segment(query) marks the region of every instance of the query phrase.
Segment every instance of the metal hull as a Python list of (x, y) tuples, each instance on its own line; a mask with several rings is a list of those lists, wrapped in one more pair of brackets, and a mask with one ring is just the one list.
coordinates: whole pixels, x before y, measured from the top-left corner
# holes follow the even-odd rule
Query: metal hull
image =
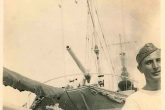
[(85, 86), (75, 89), (69, 90), (69, 89), (64, 92), (60, 98), (58, 102), (54, 102), (53, 99), (47, 98), (43, 98), (39, 103), (38, 101), (38, 105), (33, 106), (32, 109), (35, 110), (46, 110), (46, 106), (49, 105), (53, 105), (57, 103), (59, 103), (59, 107), (63, 109), (64, 110), (107, 110), (105, 109), (112, 110), (120, 110), (124, 103), (125, 102), (118, 102), (109, 97), (109, 96), (113, 96), (115, 95), (119, 97), (126, 97), (126, 96), (121, 94), (109, 91), (107, 91), (103, 89), (99, 88), (95, 86)]

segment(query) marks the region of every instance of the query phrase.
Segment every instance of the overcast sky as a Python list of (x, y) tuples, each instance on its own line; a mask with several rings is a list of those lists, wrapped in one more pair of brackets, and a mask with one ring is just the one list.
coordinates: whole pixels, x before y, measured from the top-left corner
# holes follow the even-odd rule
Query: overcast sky
[[(15, 0), (5, 0), (4, 3), (4, 60), (4, 66), (10, 69), (18, 72), (25, 76), (42, 82), (51, 78), (57, 76), (64, 74), (80, 72), (80, 71), (75, 64), (67, 52), (65, 48), (66, 45), (70, 45), (76, 54), (84, 64), (85, 62), (85, 40), (87, 29), (87, 5), (85, 0), (76, 0), (77, 4), (74, 0)], [(105, 36), (110, 45), (111, 55), (115, 66), (120, 64), (120, 60), (117, 58), (119, 53), (119, 48), (116, 52), (117, 47), (111, 44), (119, 42), (119, 38), (118, 35), (121, 34), (123, 38), (122, 41), (136, 41), (136, 43), (132, 43), (125, 45), (124, 49), (127, 53), (127, 64), (128, 70), (132, 77), (136, 78), (140, 81), (142, 86), (144, 83), (143, 75), (139, 73), (136, 68), (137, 65), (135, 59), (137, 53), (139, 48), (148, 42), (153, 42), (156, 46), (160, 47), (160, 17), (159, 0), (149, 0), (151, 1), (143, 0), (134, 1), (130, 0), (123, 0), (123, 8), (121, 8), (122, 4), (121, 0), (97, 0), (97, 5), (100, 19)], [(23, 104), (27, 98), (27, 92), (20, 93), (16, 90), (9, 87), (4, 87), (5, 93), (5, 101), (18, 105)], [(121, 13), (121, 9), (123, 9), (123, 18)], [(14, 99), (18, 99), (17, 103), (13, 98)], [(124, 35), (123, 32), (123, 25), (124, 27)]]

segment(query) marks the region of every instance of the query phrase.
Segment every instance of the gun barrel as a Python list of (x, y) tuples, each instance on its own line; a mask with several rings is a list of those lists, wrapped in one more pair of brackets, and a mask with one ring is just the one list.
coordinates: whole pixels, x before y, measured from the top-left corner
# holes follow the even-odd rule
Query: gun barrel
[(71, 46), (66, 46), (66, 48), (69, 53), (77, 65), (84, 75), (88, 82), (89, 82), (89, 77), (90, 77), (87, 71), (84, 66), (83, 66), (79, 60), (70, 47)]

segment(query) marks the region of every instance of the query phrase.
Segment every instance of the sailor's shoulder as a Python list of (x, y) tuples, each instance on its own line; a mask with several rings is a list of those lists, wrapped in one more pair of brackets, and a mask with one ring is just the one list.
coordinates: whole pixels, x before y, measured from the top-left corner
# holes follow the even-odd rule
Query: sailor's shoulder
[(139, 99), (141, 97), (143, 97), (143, 93), (140, 91), (138, 91), (130, 95), (127, 99), (133, 99), (134, 100), (138, 98)]

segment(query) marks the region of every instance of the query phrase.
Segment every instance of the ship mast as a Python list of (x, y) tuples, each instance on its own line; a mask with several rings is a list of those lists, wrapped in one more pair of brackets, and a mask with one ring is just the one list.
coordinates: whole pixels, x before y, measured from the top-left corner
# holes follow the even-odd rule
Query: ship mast
[(119, 45), (120, 47), (120, 52), (121, 66), (122, 66), (121, 69), (121, 80), (118, 84), (119, 90), (122, 91), (133, 89), (133, 84), (129, 79), (129, 74), (127, 70), (126, 63), (126, 54), (123, 50), (123, 45), (131, 43), (129, 42), (122, 42), (121, 36), (119, 33), (120, 42), (118, 43), (113, 44), (115, 45)]
[(99, 55), (99, 49), (97, 45), (95, 45), (94, 51), (96, 55), (97, 63), (98, 70), (97, 68), (98, 76), (98, 84), (100, 87), (104, 87), (104, 78), (103, 80), (104, 75), (101, 74), (100, 62)]
[[(98, 21), (99, 22), (100, 22), (97, 14), (97, 10), (96, 10), (94, 5), (93, 4), (91, 0), (87, 0), (87, 3), (88, 13), (91, 20), (93, 30), (93, 34), (95, 45), (94, 46), (94, 50), (93, 50), (96, 56), (97, 69), (98, 77), (98, 81), (97, 79), (98, 84), (100, 87), (104, 87), (104, 78), (103, 80), (104, 76), (105, 75), (102, 75), (100, 64), (100, 52), (98, 43), (99, 41), (99, 37), (98, 39), (99, 36), (97, 32), (96, 31), (96, 27), (97, 25), (95, 20), (97, 20), (93, 17), (95, 17), (94, 14), (95, 13), (97, 17)], [(100, 28), (102, 31), (101, 27), (100, 25)], [(103, 36), (103, 33), (101, 30), (102, 34)], [(94, 7), (95, 11), (93, 9)]]
[[(121, 74), (122, 77), (121, 78), (122, 78), (122, 80), (127, 80), (129, 76), (129, 74), (126, 67), (126, 63), (125, 62), (126, 62), (126, 58), (125, 57), (126, 56), (126, 53), (123, 51), (123, 45), (126, 44), (126, 42), (123, 42), (121, 41), (121, 35), (119, 34), (120, 42), (119, 45), (120, 45), (120, 58), (121, 58), (122, 72)], [(128, 42), (127, 43), (128, 43)]]

